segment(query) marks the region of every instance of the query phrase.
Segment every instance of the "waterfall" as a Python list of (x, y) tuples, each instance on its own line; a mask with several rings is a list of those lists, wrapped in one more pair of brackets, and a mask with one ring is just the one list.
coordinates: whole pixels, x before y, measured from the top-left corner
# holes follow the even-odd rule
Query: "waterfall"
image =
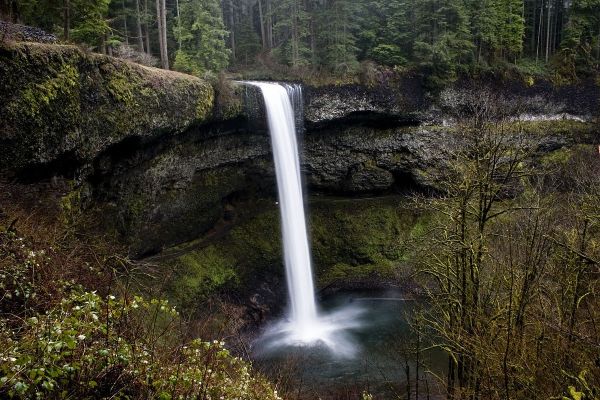
[(300, 85), (292, 85), (267, 82), (248, 81), (242, 83), (260, 88), (263, 97), (271, 139), (277, 180), (287, 284), (288, 288), (290, 308), (288, 317), (269, 327), (258, 341), (258, 347), (266, 351), (287, 346), (309, 345), (323, 346), (337, 356), (351, 357), (356, 354), (357, 347), (350, 333), (362, 325), (363, 308), (353, 304), (329, 312), (325, 314), (318, 313), (315, 299), (313, 278), (304, 207), (303, 194), (296, 132), (302, 129), (302, 94)]
[(317, 311), (315, 302), (311, 260), (306, 227), (302, 185), (296, 132), (297, 124), (302, 119), (295, 116), (302, 110), (294, 110), (292, 103), (301, 104), (301, 87), (297, 85), (284, 85), (276, 83), (254, 82), (246, 83), (258, 87), (263, 95), (272, 145), (277, 180), (287, 284), (290, 302), (290, 319), (298, 339), (308, 339), (312, 337), (314, 328), (318, 325)]

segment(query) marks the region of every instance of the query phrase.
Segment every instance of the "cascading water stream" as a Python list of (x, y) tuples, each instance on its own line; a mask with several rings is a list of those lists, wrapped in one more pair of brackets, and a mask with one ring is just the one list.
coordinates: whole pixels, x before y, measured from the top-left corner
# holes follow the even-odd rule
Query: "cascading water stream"
[(296, 135), (297, 121), (302, 121), (301, 109), (294, 110), (292, 103), (301, 105), (301, 89), (299, 85), (289, 85), (267, 82), (248, 81), (242, 83), (259, 88), (264, 99), (274, 158), (280, 207), (286, 277), (290, 302), (290, 313), (289, 318), (271, 327), (262, 338), (267, 347), (277, 347), (283, 345), (307, 345), (319, 343), (324, 345), (336, 354), (349, 356), (354, 353), (355, 347), (343, 331), (357, 327), (360, 323), (358, 319), (362, 311), (356, 307), (345, 308), (326, 315), (319, 315), (315, 300), (313, 277), (306, 225), (298, 148)]
[(254, 82), (247, 82), (260, 89), (264, 98), (274, 158), (278, 188), (287, 282), (289, 292), (291, 311), (291, 319), (299, 338), (310, 339), (310, 333), (317, 322), (317, 313), (314, 295), (314, 289), (310, 254), (307, 236), (300, 168), (296, 134), (296, 120), (290, 97), (299, 89), (274, 83)]

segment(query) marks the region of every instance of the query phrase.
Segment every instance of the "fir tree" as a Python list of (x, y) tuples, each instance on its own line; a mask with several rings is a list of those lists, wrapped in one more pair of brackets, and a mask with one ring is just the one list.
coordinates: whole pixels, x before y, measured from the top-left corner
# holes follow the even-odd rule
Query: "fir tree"
[(600, 71), (600, 0), (574, 0), (573, 3), (570, 17), (565, 32), (565, 36), (561, 44), (561, 50), (558, 62), (563, 73), (568, 76), (575, 78), (582, 77), (588, 75), (594, 71)]
[(441, 86), (457, 77), (457, 71), (466, 70), (473, 59), (473, 42), (469, 26), (469, 22), (465, 4), (463, 0), (419, 0), (415, 2), (416, 38), (414, 45), (414, 54), (417, 65), (427, 72), (430, 78), (430, 84), (435, 87)]
[(180, 71), (200, 75), (207, 71), (219, 71), (227, 66), (230, 52), (225, 45), (225, 40), (227, 33), (224, 27), (218, 0), (180, 0), (180, 23), (175, 24), (175, 36), (182, 45), (176, 52), (174, 68)]
[(305, 7), (305, 2), (298, 0), (281, 0), (276, 6), (273, 12), (276, 21), (274, 25), (275, 45), (275, 51), (280, 61), (294, 67), (305, 66), (310, 64), (311, 56), (311, 51), (309, 45), (309, 24), (310, 18)]
[(357, 65), (356, 54), (358, 50), (354, 33), (357, 29), (356, 17), (360, 8), (357, 2), (350, 0), (330, 0), (324, 10), (320, 11), (322, 29), (320, 29), (319, 42), (320, 55), (319, 59), (321, 64), (331, 70), (342, 72), (346, 72), (354, 70)]
[(471, 19), (473, 36), (477, 53), (476, 58), (478, 63), (486, 60), (493, 63), (497, 59), (514, 59), (522, 53), (525, 27), (522, 12), (522, 0), (476, 0), (471, 3), (472, 14)]
[(392, 0), (387, 2), (383, 2), (379, 5), (381, 18), (379, 22), (381, 27), (374, 45), (368, 52), (368, 57), (381, 64), (388, 65), (406, 65), (413, 55), (413, 47), (415, 39), (414, 14), (413, 2), (408, 0)]

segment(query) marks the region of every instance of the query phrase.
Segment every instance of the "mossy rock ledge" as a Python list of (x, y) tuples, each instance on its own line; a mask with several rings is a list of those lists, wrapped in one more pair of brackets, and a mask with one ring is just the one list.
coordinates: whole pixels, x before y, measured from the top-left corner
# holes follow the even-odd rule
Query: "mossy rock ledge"
[(110, 146), (129, 137), (151, 138), (166, 134), (177, 134), (196, 124), (207, 122), (213, 114), (215, 92), (208, 82), (192, 76), (143, 66), (106, 56), (84, 52), (79, 47), (34, 43), (2, 43), (0, 47), (0, 145), (0, 169), (17, 170), (26, 166), (41, 165), (63, 159), (82, 164), (88, 162)]

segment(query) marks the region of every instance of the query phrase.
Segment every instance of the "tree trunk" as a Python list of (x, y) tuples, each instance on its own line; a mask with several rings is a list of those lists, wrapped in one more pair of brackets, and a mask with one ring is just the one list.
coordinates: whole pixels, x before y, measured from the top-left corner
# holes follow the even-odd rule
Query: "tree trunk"
[(312, 65), (314, 68), (317, 64), (317, 38), (315, 18), (315, 14), (314, 10), (311, 10), (310, 29), (310, 43), (311, 51)]
[(531, 39), (529, 51), (530, 51), (532, 56), (535, 50), (535, 46), (536, 42), (535, 39), (537, 36), (537, 31), (536, 27), (537, 21), (537, 1), (533, 1), (533, 15), (531, 21)]
[(136, 15), (137, 29), (138, 49), (140, 52), (144, 52), (144, 48), (143, 37), (142, 28), (141, 17), (139, 0), (136, 0)]
[(551, 0), (548, 0), (547, 12), (547, 16), (546, 37), (546, 46), (545, 59), (547, 63), (549, 61), (550, 53), (550, 44), (551, 22)]
[(163, 49), (163, 69), (169, 69), (168, 51), (167, 46), (167, 33), (166, 10), (166, 0), (161, 0), (161, 12), (162, 24), (161, 22), (164, 48)]
[(178, 50), (181, 49), (181, 20), (180, 13), (179, 0), (176, 0), (176, 6), (178, 25), (179, 34), (178, 37)]
[(418, 400), (419, 398), (419, 382), (420, 376), (419, 378), (420, 370), (420, 347), (421, 333), (420, 322), (419, 320), (417, 327), (416, 336), (417, 334), (416, 341), (416, 349), (415, 353), (416, 358), (415, 367), (415, 379), (416, 377), (415, 384), (415, 399)]
[(406, 359), (405, 364), (406, 386), (406, 388), (407, 400), (410, 400), (411, 398), (411, 393), (410, 374), (410, 366), (407, 359)]
[(540, 56), (542, 38), (543, 26), (544, 4), (544, 0), (541, 0), (539, 18), (537, 43), (536, 48), (536, 63), (539, 59), (539, 54)]
[(450, 356), (448, 356), (448, 364), (447, 387), (447, 399), (449, 400), (453, 400), (454, 398), (454, 390), (455, 369), (456, 365), (453, 358)]
[(6, 18), (8, 22), (20, 23), (19, 19), (19, 15), (16, 0), (0, 1), (0, 19)]
[(550, 51), (552, 55), (555, 51), (557, 47), (558, 24), (559, 17), (559, 13), (558, 4), (555, 4), (556, 9), (555, 10), (553, 18), (553, 24), (551, 32), (551, 44)]
[(260, 24), (261, 38), (262, 48), (265, 49), (267, 48), (266, 33), (265, 24), (265, 20), (263, 14), (262, 0), (258, 0), (258, 4), (259, 18)]
[(144, 11), (145, 39), (145, 45), (146, 53), (151, 55), (150, 38), (150, 30), (148, 22), (148, 17), (149, 19), (150, 15), (148, 11), (148, 0), (144, 0)]
[(70, 0), (64, 0), (63, 21), (63, 36), (65, 41), (69, 41), (70, 31)]
[(230, 32), (231, 50), (231, 57), (235, 60), (236, 57), (235, 52), (235, 10), (233, 7), (233, 0), (229, 0), (228, 2), (229, 8), (229, 29), (231, 33)]
[(597, 67), (600, 66), (600, 25), (599, 23), (598, 30), (597, 47)]
[(274, 47), (273, 34), (273, 22), (272, 15), (271, 0), (266, 0), (267, 17), (266, 20), (266, 32), (268, 48), (271, 49)]
[(161, 24), (162, 26), (161, 10), (161, 6), (160, 4), (161, 0), (156, 0), (155, 4), (156, 4), (157, 27), (158, 31), (159, 46), (159, 50), (161, 61), (161, 63), (164, 69), (164, 63), (162, 62), (163, 50), (164, 45), (162, 39), (163, 39), (162, 35), (162, 31)]
[(296, 67), (298, 60), (298, 52), (297, 48), (298, 44), (297, 31), (297, 11), (296, 6), (297, 8), (296, 0), (293, 1), (292, 10), (291, 30), (292, 52), (292, 67)]
[(162, 0), (156, 0), (157, 22), (158, 27), (159, 45), (161, 63), (162, 69), (168, 69), (168, 61), (166, 57), (166, 48), (165, 37), (163, 33), (164, 28), (162, 14)]
[(123, 32), (125, 40), (126, 45), (129, 45), (129, 39), (127, 21), (127, 10), (125, 4), (125, 0), (122, 0), (123, 21), (123, 24), (124, 32)]

